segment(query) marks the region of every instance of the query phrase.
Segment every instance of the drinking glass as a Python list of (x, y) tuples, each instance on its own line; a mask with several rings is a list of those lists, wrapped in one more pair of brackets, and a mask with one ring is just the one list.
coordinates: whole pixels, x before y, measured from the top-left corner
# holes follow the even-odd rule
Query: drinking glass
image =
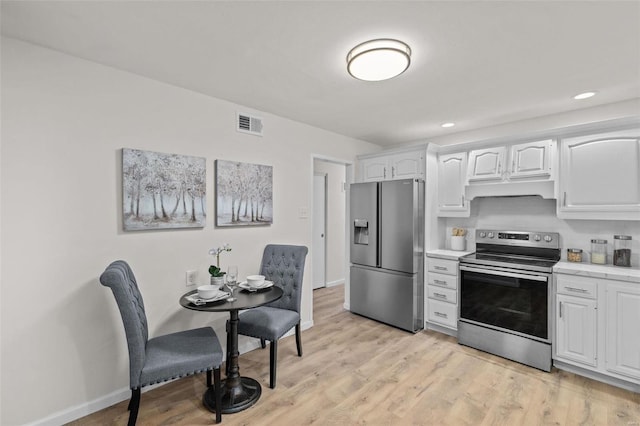
[(229, 266), (227, 272), (227, 282), (226, 284), (230, 291), (230, 297), (226, 299), (228, 302), (232, 302), (238, 299), (233, 296), (234, 291), (237, 286), (237, 281), (238, 271), (237, 266)]

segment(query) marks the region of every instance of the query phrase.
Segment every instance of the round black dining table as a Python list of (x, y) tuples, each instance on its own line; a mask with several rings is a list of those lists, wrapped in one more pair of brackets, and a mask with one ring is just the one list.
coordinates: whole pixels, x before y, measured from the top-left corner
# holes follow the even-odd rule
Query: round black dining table
[[(239, 310), (251, 309), (274, 301), (283, 296), (283, 290), (276, 286), (253, 292), (237, 289), (234, 293), (237, 300), (228, 303), (225, 299), (218, 301), (195, 305), (186, 298), (196, 292), (196, 290), (188, 292), (181, 297), (179, 302), (184, 308), (198, 311), (211, 312), (223, 312), (228, 311), (230, 315), (229, 326), (227, 338), (227, 376), (222, 382), (222, 401), (221, 413), (226, 414), (238, 412), (250, 407), (257, 402), (261, 394), (261, 385), (253, 378), (240, 376), (238, 359), (239, 355), (238, 346), (238, 318)], [(203, 397), (203, 403), (212, 412), (216, 412), (214, 388), (209, 387)]]

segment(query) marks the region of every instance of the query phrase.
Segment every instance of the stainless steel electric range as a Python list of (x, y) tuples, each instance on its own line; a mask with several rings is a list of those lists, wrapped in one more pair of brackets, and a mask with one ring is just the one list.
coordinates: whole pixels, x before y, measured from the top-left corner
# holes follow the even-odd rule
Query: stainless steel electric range
[(552, 354), (551, 345), (552, 281), (552, 268), (560, 258), (559, 233), (489, 230), (476, 230), (476, 252), (460, 259), (461, 286), (460, 295), (460, 312), (458, 324), (458, 340), (460, 344), (466, 345), (546, 371), (551, 371)]

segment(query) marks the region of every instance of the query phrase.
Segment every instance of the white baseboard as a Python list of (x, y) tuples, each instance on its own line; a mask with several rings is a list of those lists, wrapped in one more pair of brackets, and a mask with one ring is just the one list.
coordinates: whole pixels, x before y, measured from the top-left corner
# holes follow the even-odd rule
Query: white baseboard
[(345, 283), (345, 279), (343, 278), (341, 279), (335, 280), (330, 282), (326, 282), (326, 287), (332, 287), (344, 284)]
[(68, 423), (116, 404), (130, 398), (132, 391), (128, 388), (124, 388), (84, 404), (80, 404), (58, 412), (47, 417), (28, 424), (30, 426), (56, 426)]
[[(85, 403), (77, 405), (55, 413), (47, 417), (28, 424), (26, 426), (56, 426), (68, 423), (126, 400), (129, 400), (131, 396), (131, 390), (128, 388), (124, 388)], [(239, 344), (239, 352), (242, 354), (261, 347), (259, 339), (251, 338), (246, 338), (241, 338)], [(142, 388), (142, 394), (171, 382), (171, 381), (161, 383)], [(301, 326), (301, 330), (305, 330), (313, 327), (313, 320), (302, 322)], [(291, 329), (284, 337), (295, 334), (295, 329)]]
[(553, 366), (560, 369), (598, 381), (614, 386), (622, 388), (636, 393), (640, 393), (640, 384), (633, 383), (628, 381), (617, 378), (576, 366), (554, 359), (553, 362)]

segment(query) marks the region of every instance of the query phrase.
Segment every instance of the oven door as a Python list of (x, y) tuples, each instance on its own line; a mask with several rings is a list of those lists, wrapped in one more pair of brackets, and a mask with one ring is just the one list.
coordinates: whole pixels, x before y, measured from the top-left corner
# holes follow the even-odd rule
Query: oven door
[(550, 274), (532, 272), (528, 273), (509, 269), (475, 265), (473, 266), (461, 265), (460, 320), (502, 330), (544, 342), (550, 342), (551, 334), (549, 316), (552, 300), (551, 295)]

